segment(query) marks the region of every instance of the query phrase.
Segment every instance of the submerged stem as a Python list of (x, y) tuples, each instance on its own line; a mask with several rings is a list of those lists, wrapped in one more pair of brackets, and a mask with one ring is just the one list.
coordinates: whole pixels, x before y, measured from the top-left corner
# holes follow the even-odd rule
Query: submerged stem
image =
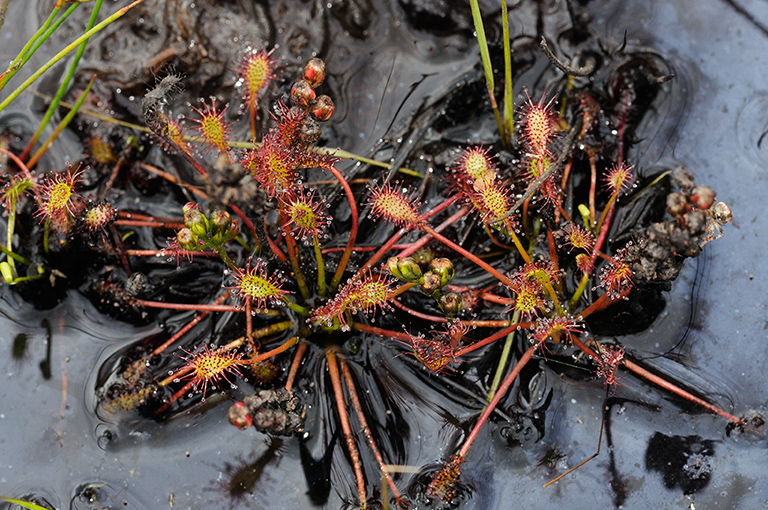
[[(496, 371), (487, 396), (488, 401), (492, 400), (498, 389), (505, 366), (506, 367), (508, 358), (513, 344), (516, 330), (513, 330), (508, 333), (506, 339), (497, 367)], [(519, 322), (520, 316), (520, 311), (516, 309), (514, 310), (512, 321), (516, 323)]]
[(475, 440), (480, 430), (518, 375), (522, 369), (532, 357), (538, 345), (532, 346), (523, 354), (514, 367), (504, 380), (499, 389), (478, 420), (475, 426), (468, 436), (458, 454), (460, 457), (465, 458), (473, 441)]

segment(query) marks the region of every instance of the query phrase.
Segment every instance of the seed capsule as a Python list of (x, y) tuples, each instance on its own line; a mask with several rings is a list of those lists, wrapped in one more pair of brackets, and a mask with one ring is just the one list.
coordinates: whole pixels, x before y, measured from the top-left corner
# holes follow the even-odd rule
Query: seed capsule
[(318, 58), (312, 58), (306, 65), (304, 71), (304, 79), (310, 84), (312, 88), (315, 88), (323, 82), (325, 77), (325, 65), (323, 60)]
[(330, 97), (326, 95), (320, 95), (311, 107), (311, 112), (315, 118), (321, 121), (326, 121), (330, 119), (335, 110), (334, 104)]
[(317, 141), (322, 134), (322, 130), (319, 123), (311, 117), (307, 117), (305, 121), (301, 127), (300, 135), (303, 142), (307, 144), (311, 144)]
[(224, 211), (218, 210), (212, 213), (210, 218), (210, 222), (213, 234), (224, 234), (228, 232), (232, 224), (232, 219), (229, 213)]
[(240, 228), (238, 220), (234, 220), (226, 234), (227, 238), (231, 239), (237, 236), (240, 232)]
[(391, 257), (388, 261), (387, 266), (390, 273), (397, 278), (410, 282), (416, 282), (421, 278), (422, 274), (421, 269), (414, 259), (410, 257), (401, 258), (399, 257)]
[(688, 202), (685, 196), (681, 193), (677, 192), (673, 192), (668, 195), (666, 201), (668, 211), (672, 216), (676, 217), (680, 216), (686, 212), (689, 206)]
[(231, 424), (242, 430), (252, 427), (253, 421), (250, 415), (250, 408), (243, 402), (237, 402), (231, 406), (228, 413), (228, 417)]
[(703, 210), (707, 210), (715, 203), (715, 193), (709, 186), (703, 185), (696, 185), (691, 191), (690, 199), (692, 204), (699, 209)]
[(207, 233), (209, 225), (205, 215), (197, 209), (186, 204), (183, 209), (184, 221), (185, 226), (193, 232), (197, 236), (205, 236)]
[(703, 234), (707, 228), (707, 217), (705, 211), (697, 210), (686, 214), (683, 216), (685, 220), (686, 228), (690, 235), (695, 236)]
[(436, 292), (440, 290), (441, 286), (441, 278), (436, 274), (432, 272), (426, 272), (422, 277), (421, 288), (426, 294), (431, 295)]
[(198, 237), (191, 229), (187, 228), (182, 228), (177, 234), (177, 242), (179, 246), (183, 249), (191, 251), (197, 250), (199, 243)]
[(461, 295), (455, 292), (446, 292), (438, 299), (438, 303), (441, 309), (447, 316), (452, 317), (456, 315), (461, 311), (462, 305), (462, 299)]
[(448, 258), (435, 258), (430, 263), (429, 267), (430, 271), (434, 273), (440, 277), (441, 288), (447, 285), (453, 278), (455, 273), (453, 264)]
[(316, 98), (316, 95), (310, 84), (307, 80), (302, 79), (293, 84), (291, 91), (291, 97), (294, 104), (301, 106), (308, 109), (312, 103), (313, 104)]

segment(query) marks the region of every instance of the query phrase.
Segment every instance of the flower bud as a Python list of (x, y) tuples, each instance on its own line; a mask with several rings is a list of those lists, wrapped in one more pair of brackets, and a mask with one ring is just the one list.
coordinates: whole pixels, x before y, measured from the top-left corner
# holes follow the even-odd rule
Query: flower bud
[(403, 280), (410, 282), (418, 282), (422, 275), (421, 267), (410, 257), (400, 258), (401, 257), (391, 257), (388, 261), (387, 266), (390, 273), (397, 278)]
[(294, 104), (307, 108), (315, 101), (316, 95), (310, 84), (307, 80), (302, 79), (293, 84), (291, 91), (291, 97)]
[(301, 127), (300, 135), (303, 142), (307, 144), (311, 144), (317, 141), (321, 135), (322, 131), (320, 125), (316, 120), (311, 117), (307, 117), (305, 121)]
[(212, 232), (214, 235), (219, 234), (224, 234), (228, 232), (232, 224), (232, 219), (229, 213), (225, 211), (217, 210), (212, 213), (210, 219), (209, 219), (211, 227)]
[(576, 264), (578, 268), (582, 273), (582, 274), (587, 273), (591, 271), (593, 267), (590, 262), (590, 258), (587, 254), (581, 253), (575, 256)]
[(438, 300), (438, 304), (443, 312), (450, 317), (456, 316), (461, 311), (462, 305), (462, 298), (460, 294), (451, 291), (442, 294)]
[(429, 295), (431, 295), (440, 290), (441, 286), (441, 281), (440, 277), (436, 274), (432, 272), (424, 273), (421, 279), (421, 287), (422, 291)]
[(420, 247), (417, 251), (413, 253), (412, 258), (421, 266), (427, 266), (431, 260), (435, 258), (435, 253), (431, 248), (425, 247)]
[(325, 65), (323, 60), (319, 58), (312, 58), (306, 65), (304, 71), (304, 79), (309, 83), (312, 88), (315, 88), (323, 82), (325, 77)]
[(441, 288), (450, 283), (454, 276), (454, 267), (450, 259), (444, 258), (434, 258), (429, 265), (429, 270), (440, 277), (441, 284)]
[(311, 112), (314, 117), (321, 121), (326, 121), (330, 119), (335, 110), (334, 104), (330, 97), (326, 95), (320, 95), (311, 106)]
[(228, 413), (228, 417), (231, 424), (242, 430), (249, 428), (254, 424), (251, 416), (249, 407), (243, 402), (237, 402), (231, 406)]
[(208, 221), (203, 213), (187, 204), (184, 207), (184, 223), (186, 227), (192, 231), (195, 235), (199, 237), (207, 235), (208, 227)]
[(191, 251), (196, 251), (199, 247), (199, 241), (198, 237), (191, 229), (187, 228), (183, 228), (177, 232), (177, 237), (176, 235), (178, 245), (183, 249)]
[(239, 222), (237, 219), (233, 221), (229, 229), (226, 234), (227, 239), (231, 239), (237, 236), (240, 232), (240, 229)]

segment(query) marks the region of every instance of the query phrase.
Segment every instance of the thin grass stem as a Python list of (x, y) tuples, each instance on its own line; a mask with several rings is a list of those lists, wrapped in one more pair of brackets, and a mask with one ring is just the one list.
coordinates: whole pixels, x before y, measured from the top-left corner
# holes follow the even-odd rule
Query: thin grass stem
[(489, 51), (484, 29), (482, 18), (479, 7), (478, 0), (470, 0), (471, 10), (477, 39), (486, 80), (488, 95), (497, 124), (500, 136), (504, 139), (504, 128), (494, 93), (495, 86), (494, 82), (492, 65), (490, 59)]
[[(45, 22), (40, 27), (25, 44), (18, 54), (11, 62), (4, 72), (0, 76), (0, 91), (3, 88), (12, 75), (9, 73), (15, 73), (21, 66), (21, 62), (31, 47), (37, 40), (49, 27), (55, 18), (61, 7), (59, 5), (55, 5)], [(7, 1), (4, 2), (7, 9)]]
[(333, 165), (329, 165), (326, 169), (330, 171), (339, 182), (344, 190), (350, 207), (351, 219), (351, 224), (349, 238), (346, 247), (330, 285), (330, 291), (336, 291), (345, 271), (350, 258), (353, 251), (358, 231), (358, 211), (355, 197), (349, 184), (339, 170)]
[[(505, 342), (497, 367), (496, 371), (487, 396), (488, 401), (492, 400), (498, 389), (513, 344), (516, 330), (512, 330), (507, 334)], [(516, 309), (513, 314), (512, 321), (516, 323), (519, 322), (520, 316), (520, 311)]]
[(58, 137), (60, 134), (68, 125), (77, 113), (79, 108), (83, 103), (87, 96), (97, 76), (93, 75), (90, 81), (78, 99), (74, 108), (70, 110), (56, 127), (53, 132), (37, 151), (29, 160), (27, 164), (28, 168), (33, 168), (39, 160)]
[(29, 60), (44, 42), (49, 39), (53, 33), (69, 16), (77, 7), (80, 3), (73, 3), (57, 20), (50, 26), (46, 30), (40, 37), (36, 39), (33, 45), (29, 48), (20, 61), (13, 65), (13, 68), (6, 74), (0, 80), (0, 90), (2, 90), (8, 82)]
[(505, 74), (503, 101), (503, 120), (502, 145), (507, 148), (511, 146), (512, 138), (514, 134), (514, 109), (513, 88), (512, 69), (508, 11), (506, 0), (501, 0), (502, 28)]
[(537, 348), (537, 344), (529, 348), (520, 358), (512, 370), (503, 381), (495, 395), (491, 400), (478, 420), (475, 426), (468, 436), (458, 454), (460, 457), (465, 458), (472, 444), (482, 427), (501, 399), (506, 393), (522, 369), (529, 362)]
[(0, 112), (2, 111), (41, 76), (45, 72), (76, 48), (83, 42), (109, 25), (146, 0), (136, 0), (128, 6), (120, 9), (100, 23), (89, 30), (61, 50), (20, 85), (0, 104)]
[[(70, 84), (80, 60), (85, 50), (87, 44), (87, 40), (80, 45), (70, 66), (67, 74), (62, 81), (56, 95), (47, 110), (36, 131), (28, 143), (22, 154), (22, 159), (25, 159), (30, 154), (40, 135), (52, 117)], [(103, 0), (96, 0), (90, 18), (85, 30), (89, 30), (95, 25)], [(79, 110), (82, 101), (74, 109)]]

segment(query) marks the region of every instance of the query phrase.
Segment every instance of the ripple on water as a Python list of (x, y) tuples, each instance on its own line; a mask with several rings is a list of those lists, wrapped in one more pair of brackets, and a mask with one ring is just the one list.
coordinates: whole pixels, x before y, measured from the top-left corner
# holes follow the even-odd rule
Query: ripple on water
[(768, 92), (762, 92), (746, 102), (738, 114), (736, 125), (736, 132), (740, 151), (747, 159), (762, 163), (768, 163)]

